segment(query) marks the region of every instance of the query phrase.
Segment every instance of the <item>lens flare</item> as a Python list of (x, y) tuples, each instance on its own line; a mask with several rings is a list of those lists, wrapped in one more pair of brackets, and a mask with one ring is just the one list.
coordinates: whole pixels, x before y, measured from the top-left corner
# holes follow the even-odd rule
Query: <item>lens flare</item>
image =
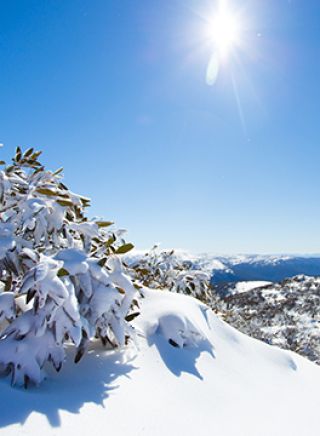
[(206, 39), (210, 46), (212, 51), (206, 74), (206, 81), (208, 85), (213, 85), (216, 81), (222, 63), (226, 62), (230, 56), (232, 51), (241, 45), (241, 20), (239, 15), (229, 7), (226, 1), (220, 0), (218, 7), (214, 14), (208, 19), (206, 21)]

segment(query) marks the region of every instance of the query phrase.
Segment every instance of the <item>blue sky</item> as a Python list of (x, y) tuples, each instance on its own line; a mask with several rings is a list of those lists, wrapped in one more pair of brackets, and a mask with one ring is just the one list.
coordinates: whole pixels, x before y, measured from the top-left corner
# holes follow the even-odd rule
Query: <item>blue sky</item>
[(128, 238), (139, 248), (147, 248), (160, 241), (163, 247), (178, 247), (196, 252), (239, 253), (320, 252), (319, 158), (320, 118), (320, 2), (316, 0), (241, 0), (230, 2), (241, 14), (245, 25), (242, 31), (243, 48), (235, 49), (221, 69), (214, 86), (206, 85), (206, 68), (212, 52), (203, 39), (203, 30), (214, 6), (215, 1), (201, 0), (53, 0), (0, 0), (0, 141), (6, 145), (0, 153), (8, 159), (17, 145), (42, 149), (44, 162), (51, 168), (65, 167), (65, 181), (70, 188), (92, 198), (91, 214), (115, 220), (119, 227), (128, 229)]

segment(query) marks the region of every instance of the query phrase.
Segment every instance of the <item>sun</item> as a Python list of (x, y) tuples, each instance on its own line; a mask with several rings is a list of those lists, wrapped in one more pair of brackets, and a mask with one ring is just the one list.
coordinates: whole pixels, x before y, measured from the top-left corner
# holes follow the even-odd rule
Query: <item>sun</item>
[(241, 23), (238, 15), (229, 8), (225, 2), (221, 2), (217, 11), (207, 23), (207, 37), (214, 50), (218, 51), (222, 58), (226, 58), (232, 49), (240, 43), (241, 35)]
[(205, 46), (209, 48), (211, 55), (206, 72), (206, 81), (209, 86), (214, 85), (222, 67), (233, 62), (226, 62), (235, 60), (234, 56), (239, 49), (243, 50), (244, 46), (243, 38), (244, 24), (239, 10), (235, 10), (229, 7), (228, 0), (217, 0), (218, 4), (213, 14), (208, 14), (205, 18), (205, 36)]

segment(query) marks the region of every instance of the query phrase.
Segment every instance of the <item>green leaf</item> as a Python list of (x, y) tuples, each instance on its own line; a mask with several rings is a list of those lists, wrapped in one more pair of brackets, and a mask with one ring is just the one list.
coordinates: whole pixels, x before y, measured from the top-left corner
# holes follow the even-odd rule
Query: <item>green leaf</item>
[(17, 147), (16, 150), (16, 154), (15, 159), (16, 161), (20, 161), (22, 156), (22, 152), (20, 147)]
[(80, 197), (80, 201), (81, 201), (83, 207), (85, 208), (90, 206), (90, 199), (85, 199)]
[(77, 363), (81, 360), (81, 359), (83, 356), (85, 352), (86, 351), (84, 347), (79, 347), (77, 350), (76, 357), (75, 355), (74, 362)]
[(24, 157), (26, 158), (30, 156), (33, 152), (35, 150), (32, 148), (28, 148), (30, 149), (26, 150), (25, 154), (24, 152)]
[(151, 272), (147, 269), (145, 268), (137, 268), (136, 271), (141, 274), (143, 275), (147, 275)]
[(128, 252), (134, 248), (134, 245), (130, 243), (126, 243), (128, 244), (125, 244), (117, 248), (115, 252), (117, 254), (124, 254)]
[(73, 201), (67, 200), (58, 199), (56, 200), (59, 205), (66, 207), (72, 207), (75, 205), (71, 202)]
[(98, 261), (98, 265), (102, 267), (104, 266), (107, 260), (107, 259), (108, 258), (104, 257), (102, 258)]
[(32, 160), (36, 160), (42, 153), (42, 151), (38, 151), (38, 152), (33, 153), (31, 157)]
[(60, 168), (53, 173), (53, 176), (57, 176), (58, 175), (63, 171), (63, 167)]
[(5, 161), (1, 160), (0, 163), (0, 165), (5, 165)]
[(34, 171), (33, 175), (34, 175), (44, 170), (44, 168), (45, 167), (41, 166), (36, 169)]
[(133, 285), (135, 289), (139, 290), (142, 289), (142, 286), (136, 283), (133, 284)]
[(8, 276), (8, 277), (6, 281), (4, 291), (6, 292), (10, 291), (12, 287), (12, 283), (13, 279), (12, 280), (12, 275)]
[(69, 273), (66, 269), (62, 268), (60, 268), (57, 274), (59, 278), (60, 277), (61, 277), (69, 275)]
[(85, 202), (90, 202), (91, 201), (90, 198), (86, 197), (85, 197), (81, 195), (80, 197), (80, 201), (81, 200)]
[(57, 192), (52, 190), (48, 188), (40, 188), (36, 189), (36, 192), (42, 195), (53, 196), (57, 196), (58, 194)]
[(109, 221), (96, 221), (96, 224), (99, 225), (97, 226), (101, 228), (110, 226), (114, 224), (113, 222)]
[(134, 313), (127, 315), (125, 319), (128, 322), (130, 322), (138, 316), (139, 316), (140, 312), (134, 312)]
[(105, 242), (105, 246), (107, 247), (112, 246), (110, 245), (114, 243), (116, 239), (115, 238), (113, 234), (112, 236), (110, 236), (108, 240)]
[(64, 185), (61, 181), (59, 184), (59, 188), (64, 190), (68, 191), (68, 187), (67, 189), (66, 185)]
[(136, 306), (139, 310), (140, 308), (140, 306), (137, 300), (138, 299), (133, 299), (132, 302), (132, 306)]
[(34, 289), (32, 289), (28, 291), (26, 299), (26, 304), (27, 304), (31, 301), (34, 296), (35, 296), (36, 292)]

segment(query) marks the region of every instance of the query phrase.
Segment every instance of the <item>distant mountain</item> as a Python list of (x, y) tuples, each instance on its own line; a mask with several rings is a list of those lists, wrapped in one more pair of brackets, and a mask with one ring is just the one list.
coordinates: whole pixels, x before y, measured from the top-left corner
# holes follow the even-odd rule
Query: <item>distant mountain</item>
[(273, 256), (244, 256), (242, 257), (229, 257), (217, 258), (225, 267), (224, 269), (212, 270), (212, 283), (217, 284), (223, 282), (254, 281), (270, 281), (275, 282), (283, 280), (286, 278), (302, 274), (310, 276), (316, 276), (320, 275), (320, 257), (297, 257), (281, 256), (277, 257)]
[[(320, 256), (293, 256), (281, 255), (277, 256), (271, 255), (250, 255), (228, 256), (218, 256), (205, 253), (198, 255), (194, 255), (190, 253), (178, 250), (175, 250), (174, 256), (181, 261), (188, 263), (195, 269), (198, 269), (210, 274), (212, 285), (232, 283), (242, 281), (264, 281), (277, 282), (289, 277), (293, 277), (297, 275), (320, 276)], [(133, 252), (129, 257), (131, 261), (136, 261), (144, 255), (144, 252)]]

